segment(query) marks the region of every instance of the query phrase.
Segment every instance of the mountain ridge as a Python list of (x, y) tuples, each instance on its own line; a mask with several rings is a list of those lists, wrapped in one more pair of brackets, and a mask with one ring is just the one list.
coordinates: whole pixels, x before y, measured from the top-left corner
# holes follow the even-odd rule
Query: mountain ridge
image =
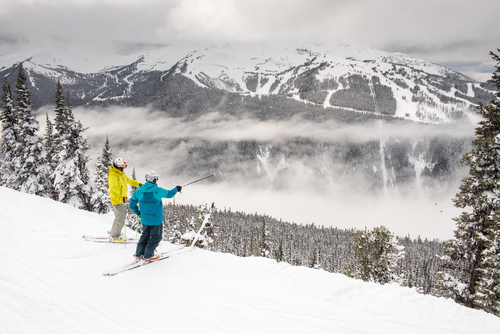
[[(52, 103), (56, 80), (60, 80), (65, 90), (69, 92), (74, 106), (127, 105), (141, 106), (150, 105), (155, 109), (166, 111), (183, 108), (170, 101), (183, 92), (174, 91), (171, 86), (182, 86), (182, 90), (194, 92), (193, 96), (184, 97), (185, 102), (199, 104), (201, 108), (207, 107), (204, 101), (197, 97), (199, 90), (213, 90), (214, 99), (231, 94), (236, 96), (234, 100), (256, 97), (282, 97), (300, 102), (304, 106), (309, 104), (327, 109), (331, 108), (400, 118), (424, 123), (448, 123), (472, 114), (478, 101), (487, 102), (494, 97), (492, 88), (445, 67), (398, 53), (391, 53), (367, 47), (354, 47), (349, 45), (287, 44), (256, 44), (248, 45), (227, 44), (195, 49), (174, 45), (133, 55), (114, 57), (100, 57), (98, 61), (64, 48), (57, 48), (0, 57), (0, 72), (13, 85), (18, 64), (22, 61), (33, 89), (32, 95), (35, 108)], [(187, 84), (185, 78), (196, 86)]]

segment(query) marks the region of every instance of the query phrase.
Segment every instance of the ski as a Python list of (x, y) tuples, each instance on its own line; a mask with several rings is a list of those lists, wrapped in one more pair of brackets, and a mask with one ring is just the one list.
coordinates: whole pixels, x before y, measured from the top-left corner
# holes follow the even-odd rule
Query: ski
[(137, 244), (139, 240), (139, 238), (130, 237), (123, 241), (114, 241), (109, 237), (96, 236), (92, 236), (82, 235), (83, 239), (87, 241), (102, 243), (112, 243), (123, 244), (128, 243), (133, 244)]
[(172, 255), (182, 250), (184, 248), (179, 248), (181, 249), (176, 249), (164, 252), (159, 253), (159, 259), (151, 262), (147, 262), (143, 260), (135, 260), (134, 262), (106, 271), (102, 272), (104, 276), (112, 276), (137, 268), (147, 265), (155, 263), (168, 258)]
[(140, 267), (154, 263), (165, 259), (169, 258), (169, 252), (165, 252), (167, 253), (162, 253), (158, 254), (160, 258), (156, 260), (151, 262), (147, 262), (143, 260), (137, 260), (127, 265), (115, 268), (108, 271), (104, 271), (103, 274), (105, 276), (112, 276)]

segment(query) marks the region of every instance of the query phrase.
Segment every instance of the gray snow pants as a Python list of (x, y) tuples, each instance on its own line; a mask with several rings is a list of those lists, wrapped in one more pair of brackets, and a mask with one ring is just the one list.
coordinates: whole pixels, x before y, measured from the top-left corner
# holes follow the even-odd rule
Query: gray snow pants
[(124, 220), (125, 218), (125, 209), (124, 204), (121, 204), (117, 205), (113, 205), (113, 210), (115, 217), (110, 233), (111, 238), (119, 238), (121, 233), (121, 231), (125, 224)]

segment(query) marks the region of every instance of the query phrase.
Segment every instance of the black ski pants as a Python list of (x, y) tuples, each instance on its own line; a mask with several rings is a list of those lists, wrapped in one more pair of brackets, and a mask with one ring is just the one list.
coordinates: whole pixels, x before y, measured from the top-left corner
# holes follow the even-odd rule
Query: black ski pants
[(152, 257), (156, 248), (160, 242), (162, 238), (162, 228), (163, 224), (158, 225), (143, 225), (143, 231), (137, 246), (135, 256), (144, 256), (145, 259)]

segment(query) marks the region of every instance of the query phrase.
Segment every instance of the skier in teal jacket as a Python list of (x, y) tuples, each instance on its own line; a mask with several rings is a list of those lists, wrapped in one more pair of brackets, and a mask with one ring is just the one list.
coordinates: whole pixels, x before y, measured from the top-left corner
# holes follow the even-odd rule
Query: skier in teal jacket
[(156, 184), (159, 177), (156, 172), (151, 171), (146, 174), (145, 178), (147, 182), (135, 191), (130, 200), (130, 208), (135, 214), (140, 215), (143, 226), (143, 231), (137, 246), (135, 256), (148, 262), (156, 260), (160, 257), (154, 254), (155, 250), (162, 238), (163, 215), (162, 198), (171, 198), (183, 189), (181, 186), (177, 186), (170, 191), (160, 187)]

